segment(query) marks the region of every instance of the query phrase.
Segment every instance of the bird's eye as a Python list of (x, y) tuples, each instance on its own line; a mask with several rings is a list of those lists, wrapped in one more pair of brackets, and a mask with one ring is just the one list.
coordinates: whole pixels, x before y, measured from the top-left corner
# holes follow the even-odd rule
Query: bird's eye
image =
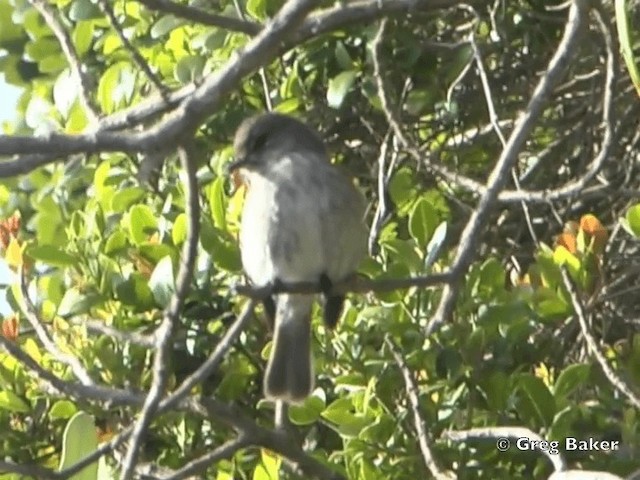
[(256, 137), (253, 143), (253, 150), (255, 151), (259, 150), (263, 148), (267, 142), (267, 135), (268, 134), (264, 133)]

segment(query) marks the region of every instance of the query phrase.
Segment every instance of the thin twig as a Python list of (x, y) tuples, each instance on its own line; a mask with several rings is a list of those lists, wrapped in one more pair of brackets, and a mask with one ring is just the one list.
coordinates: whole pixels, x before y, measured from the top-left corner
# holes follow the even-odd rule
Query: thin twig
[(163, 480), (178, 480), (186, 478), (202, 472), (213, 463), (226, 458), (230, 458), (239, 450), (249, 445), (250, 441), (246, 436), (242, 435), (228, 441), (216, 448), (196, 459), (192, 460), (170, 475), (162, 477)]
[(402, 374), (404, 380), (406, 392), (409, 400), (409, 404), (413, 417), (413, 422), (417, 435), (420, 448), (425, 465), (431, 474), (438, 480), (443, 480), (456, 478), (452, 472), (445, 472), (438, 466), (430, 447), (429, 442), (429, 434), (423, 420), (420, 412), (418, 388), (413, 378), (412, 374), (404, 360), (403, 356), (391, 339), (386, 336), (385, 341), (392, 354), (396, 363)]
[(191, 5), (187, 5), (179, 4), (169, 0), (139, 0), (139, 2), (151, 10), (163, 12), (198, 23), (212, 26), (232, 31), (245, 33), (252, 36), (257, 34), (262, 28), (260, 24), (243, 19), (239, 19), (211, 13), (204, 9)]
[(609, 26), (595, 8), (592, 12), (603, 35), (607, 54), (606, 58), (605, 75), (603, 90), (602, 109), (602, 124), (604, 129), (600, 151), (589, 165), (583, 175), (561, 187), (543, 191), (528, 191), (502, 192), (498, 197), (501, 202), (509, 203), (523, 201), (530, 203), (544, 203), (566, 199), (571, 197), (585, 188), (597, 174), (610, 155), (614, 144), (614, 110), (613, 105), (617, 62), (612, 35)]
[(30, 299), (24, 268), (19, 271), (19, 279), (22, 297), (21, 308), (24, 315), (34, 330), (40, 342), (47, 351), (58, 361), (69, 367), (76, 378), (84, 385), (93, 386), (94, 382), (88, 372), (76, 356), (66, 353), (60, 350), (54, 341), (50, 336), (47, 330), (38, 317), (35, 307)]
[(599, 364), (610, 383), (630, 401), (636, 408), (640, 409), (640, 395), (631, 388), (612, 368), (598, 346), (596, 341), (589, 328), (584, 307), (574, 284), (565, 266), (561, 266), (561, 270), (563, 282), (565, 287), (569, 293), (574, 310), (579, 322), (582, 334), (586, 342), (589, 351)]
[(61, 21), (56, 11), (50, 4), (43, 0), (29, 0), (32, 5), (39, 11), (56, 37), (66, 58), (72, 73), (79, 86), (79, 97), (83, 106), (87, 112), (90, 122), (94, 123), (100, 118), (100, 110), (92, 99), (91, 94), (95, 89), (95, 82), (88, 74), (76, 50), (71, 37)]
[[(379, 280), (372, 280), (361, 278), (353, 278), (338, 282), (332, 285), (331, 293), (351, 293), (388, 292), (402, 289), (431, 287), (448, 283), (452, 280), (451, 273), (446, 272), (422, 276)], [(295, 283), (279, 283), (274, 286), (256, 287), (248, 285), (239, 285), (234, 287), (236, 293), (258, 300), (263, 299), (270, 295), (280, 293), (324, 293), (319, 283), (311, 282), (297, 282)]]
[(79, 326), (84, 326), (89, 332), (96, 333), (108, 336), (122, 342), (130, 343), (147, 348), (152, 348), (154, 345), (153, 338), (149, 335), (143, 333), (132, 331), (125, 331), (106, 325), (102, 321), (86, 320), (79, 320), (73, 323)]
[(169, 373), (168, 363), (171, 350), (171, 342), (176, 324), (193, 276), (199, 236), (199, 225), (200, 211), (196, 167), (190, 145), (179, 147), (178, 151), (182, 167), (186, 175), (184, 186), (186, 201), (187, 233), (182, 252), (176, 280), (175, 290), (165, 311), (163, 319), (155, 333), (155, 353), (153, 365), (153, 378), (152, 383), (139, 416), (134, 427), (129, 446), (122, 466), (121, 479), (128, 480), (133, 474), (138, 456), (138, 452), (147, 429), (158, 408), (168, 379)]
[(204, 362), (191, 374), (165, 399), (160, 404), (160, 410), (167, 410), (187, 396), (195, 385), (202, 382), (218, 367), (224, 356), (232, 346), (235, 341), (246, 326), (251, 317), (257, 301), (253, 299), (247, 302), (240, 314), (216, 346), (206, 361)]
[(500, 156), (487, 181), (486, 190), (480, 198), (476, 208), (472, 213), (462, 233), (452, 265), (452, 273), (454, 277), (454, 284), (448, 284), (444, 287), (439, 305), (425, 330), (425, 334), (429, 335), (439, 328), (451, 315), (455, 307), (458, 291), (455, 282), (459, 282), (476, 255), (478, 237), (489, 223), (489, 218), (499, 195), (507, 181), (509, 173), (517, 160), (520, 151), (541, 113), (554, 86), (558, 84), (576, 50), (575, 46), (580, 35), (584, 30), (584, 25), (589, 9), (587, 0), (575, 0), (572, 4), (563, 36), (556, 51), (551, 59), (547, 70), (537, 85), (525, 111), (516, 124)]
[[(472, 47), (473, 55), (477, 67), (483, 90), (489, 116), (490, 122), (501, 143), (503, 150), (506, 146), (506, 139), (500, 127), (500, 120), (495, 108), (492, 91), (479, 48), (475, 39), (475, 35), (473, 32), (469, 37), (469, 42)], [(528, 205), (524, 201), (520, 202), (529, 233), (536, 244), (540, 244), (536, 234), (531, 217)], [(516, 171), (512, 168), (511, 172), (513, 180), (517, 190), (521, 190)], [(471, 9), (476, 17), (478, 17), (476, 11)]]
[(133, 45), (123, 31), (112, 7), (107, 0), (98, 0), (98, 4), (103, 13), (105, 14), (126, 50), (130, 53), (135, 63), (144, 73), (148, 79), (164, 100), (165, 99), (169, 90), (162, 82), (159, 78), (153, 71), (147, 62), (138, 50)]

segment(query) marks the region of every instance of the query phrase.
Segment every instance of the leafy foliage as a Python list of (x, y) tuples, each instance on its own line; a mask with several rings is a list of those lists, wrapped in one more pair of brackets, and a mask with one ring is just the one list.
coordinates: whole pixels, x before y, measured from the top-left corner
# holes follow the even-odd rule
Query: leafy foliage
[[(314, 311), (314, 349), (317, 391), (302, 405), (290, 407), (291, 437), (315, 459), (353, 480), (428, 478), (402, 370), (388, 345), (397, 345), (417, 387), (420, 411), (437, 464), (464, 479), (547, 478), (553, 467), (539, 452), (496, 449), (495, 440), (458, 443), (446, 439), (446, 432), (493, 426), (525, 426), (548, 440), (579, 439), (618, 440), (623, 447), (614, 451), (562, 451), (571, 467), (626, 475), (638, 468), (640, 425), (637, 408), (615, 387), (588, 351), (562, 269), (568, 270), (604, 356), (624, 381), (640, 386), (640, 336), (638, 332), (637, 259), (640, 207), (627, 201), (638, 189), (637, 120), (640, 108), (631, 83), (613, 59), (614, 92), (606, 92), (607, 31), (614, 7), (597, 5), (591, 13), (563, 83), (555, 89), (518, 159), (508, 191), (553, 191), (582, 177), (603, 148), (603, 116), (609, 94), (617, 120), (609, 126), (615, 139), (597, 174), (573, 193), (539, 201), (499, 201), (481, 235), (473, 239), (474, 261), (458, 280), (455, 312), (435, 333), (424, 335), (444, 295), (442, 285), (351, 295), (337, 332), (327, 332)], [(432, 162), (482, 186), (504, 148), (494, 125), (508, 138), (561, 39), (568, 13), (533, 0), (465, 5), (453, 1), (441, 8), (420, 6), (406, 15), (392, 9), (381, 52), (382, 80), (394, 114), (422, 157), (420, 161), (387, 140), (389, 125), (376, 78), (372, 46), (378, 30), (377, 18), (360, 18), (285, 45), (277, 59), (241, 82), (223, 105), (195, 130), (193, 156), (197, 164), (201, 208), (197, 266), (172, 338), (167, 390), (172, 392), (207, 359), (247, 302), (233, 290), (242, 277), (237, 235), (244, 190), (224, 175), (234, 129), (244, 117), (267, 108), (304, 118), (322, 132), (334, 160), (353, 174), (375, 210), (382, 202), (388, 206), (376, 240), (377, 250), (360, 268), (361, 277), (381, 281), (446, 272), (461, 245), (459, 240), (480, 193), (427, 167)], [(101, 151), (61, 158), (0, 184), (0, 237), (5, 264), (26, 277), (24, 290), (16, 274), (2, 284), (8, 303), (1, 336), (49, 374), (78, 384), (77, 372), (48, 349), (27, 318), (30, 314), (46, 327), (58, 352), (77, 358), (95, 384), (136, 395), (148, 391), (153, 377), (152, 335), (174, 293), (182, 246), (189, 240), (184, 175), (172, 152)], [(16, 121), (3, 127), (7, 134), (43, 135), (53, 131), (77, 135), (93, 127), (91, 104), (105, 118), (142, 105), (158, 87), (190, 94), (251, 42), (251, 22), (267, 22), (285, 2), (262, 0), (178, 3), (244, 22), (245, 30), (219, 27), (202, 14), (200, 22), (158, 7), (164, 2), (62, 0), (46, 3), (66, 33), (92, 89), (86, 91), (37, 0), (0, 0), (0, 69), (8, 82), (23, 89)], [(33, 368), (5, 349), (0, 354), (0, 449), (6, 462), (58, 469), (65, 461), (64, 436), (74, 419), (95, 417), (100, 442), (109, 441), (135, 422), (141, 403), (56, 392), (33, 374)], [(263, 399), (261, 385), (271, 328), (260, 309), (212, 373), (188, 391), (191, 396), (220, 400), (259, 426), (272, 427), (275, 407)], [(176, 406), (153, 419), (140, 460), (171, 472), (235, 437), (227, 418)], [(285, 467), (281, 452), (259, 437), (250, 439), (259, 449), (243, 446), (199, 469), (202, 478), (303, 478)], [(491, 89), (496, 123), (487, 115), (487, 100), (470, 37), (479, 48)], [(123, 451), (118, 446), (100, 467), (114, 476)], [(161, 111), (130, 128), (143, 130), (162, 120)], [(1, 480), (25, 478), (7, 469)], [(317, 2), (329, 10), (333, 2)]]

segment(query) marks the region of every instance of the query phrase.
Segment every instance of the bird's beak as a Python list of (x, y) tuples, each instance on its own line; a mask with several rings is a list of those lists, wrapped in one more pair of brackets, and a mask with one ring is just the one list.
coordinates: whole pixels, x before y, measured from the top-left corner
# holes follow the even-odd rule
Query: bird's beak
[(244, 158), (238, 158), (231, 162), (227, 164), (226, 168), (227, 174), (231, 174), (235, 172), (239, 169), (245, 166), (249, 163), (246, 157)]

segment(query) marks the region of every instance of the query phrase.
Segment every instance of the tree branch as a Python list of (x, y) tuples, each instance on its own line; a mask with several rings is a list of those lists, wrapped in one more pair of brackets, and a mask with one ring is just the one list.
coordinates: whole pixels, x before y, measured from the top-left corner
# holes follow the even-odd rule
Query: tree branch
[(409, 404), (413, 417), (413, 421), (424, 463), (431, 474), (437, 480), (449, 480), (455, 478), (452, 472), (444, 472), (438, 465), (434, 457), (429, 444), (429, 434), (420, 413), (418, 389), (411, 372), (405, 362), (401, 353), (389, 337), (385, 337), (385, 342), (389, 348), (393, 356), (395, 361), (401, 372), (404, 380), (406, 392), (409, 400)]
[(583, 336), (587, 344), (588, 349), (602, 369), (609, 382), (631, 402), (636, 408), (640, 409), (640, 397), (612, 368), (598, 346), (595, 339), (590, 331), (581, 299), (565, 266), (561, 266), (561, 271), (563, 282), (565, 287), (569, 293), (574, 310), (579, 322), (580, 328)]
[(56, 37), (67, 60), (71, 71), (79, 86), (79, 98), (88, 115), (90, 122), (96, 122), (100, 116), (100, 110), (91, 98), (91, 93), (95, 88), (95, 83), (87, 73), (79, 57), (72, 40), (68, 32), (62, 23), (56, 11), (45, 0), (28, 0), (42, 16)]
[(22, 267), (19, 274), (19, 279), (22, 297), (21, 308), (25, 317), (31, 325), (44, 348), (51, 354), (54, 359), (69, 367), (74, 375), (83, 385), (90, 386), (95, 385), (93, 380), (78, 358), (71, 354), (65, 353), (59, 349), (47, 330), (38, 317), (35, 307), (29, 297), (28, 287), (24, 270)]
[(228, 30), (244, 33), (253, 36), (258, 34), (262, 27), (260, 24), (250, 21), (228, 17), (211, 13), (204, 9), (195, 6), (179, 4), (169, 0), (137, 0), (151, 10), (158, 11), (171, 14), (177, 17), (193, 21), (198, 24), (202, 24), (217, 27)]
[(161, 81), (138, 50), (133, 46), (129, 39), (124, 33), (120, 25), (113, 9), (107, 0), (98, 0), (98, 4), (101, 10), (106, 16), (126, 50), (130, 53), (134, 62), (146, 76), (164, 100), (167, 95), (168, 89)]
[(523, 145), (534, 126), (536, 119), (541, 115), (548, 97), (566, 70), (575, 51), (578, 39), (583, 31), (589, 8), (587, 0), (573, 0), (563, 36), (554, 55), (551, 59), (547, 70), (540, 80), (523, 115), (519, 118), (500, 156), (487, 181), (486, 190), (481, 196), (462, 233), (452, 265), (453, 284), (447, 284), (444, 288), (438, 308), (426, 328), (425, 334), (429, 335), (439, 328), (451, 315), (455, 307), (458, 291), (456, 283), (460, 281), (471, 263), (477, 251), (476, 246), (478, 237), (488, 224), (490, 215), (496, 203), (499, 194), (508, 180), (509, 173), (514, 164)]
[[(350, 293), (387, 292), (403, 289), (430, 287), (449, 283), (452, 279), (450, 272), (441, 273), (415, 277), (374, 280), (353, 277), (332, 285), (331, 293), (337, 294)], [(234, 286), (236, 293), (257, 300), (261, 300), (272, 294), (285, 293), (324, 293), (319, 283), (311, 282), (297, 282), (295, 283), (281, 283), (259, 287), (247, 285)]]
[(190, 144), (178, 148), (182, 168), (186, 174), (185, 188), (187, 225), (187, 233), (182, 252), (176, 282), (175, 290), (165, 311), (164, 317), (155, 333), (155, 353), (153, 365), (153, 380), (138, 419), (133, 430), (128, 450), (123, 463), (121, 475), (121, 480), (128, 480), (134, 472), (138, 456), (138, 451), (148, 428), (157, 410), (164, 392), (170, 371), (168, 365), (174, 328), (179, 316), (185, 298), (188, 292), (195, 267), (195, 262), (199, 237), (199, 225), (200, 213), (197, 174)]

